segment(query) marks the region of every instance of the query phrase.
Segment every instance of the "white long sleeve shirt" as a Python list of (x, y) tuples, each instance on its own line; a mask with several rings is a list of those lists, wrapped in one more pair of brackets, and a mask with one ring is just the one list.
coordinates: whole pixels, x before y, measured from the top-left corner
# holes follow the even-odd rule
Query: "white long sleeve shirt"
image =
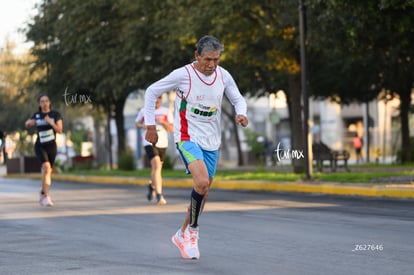
[(202, 148), (209, 151), (216, 150), (220, 147), (221, 139), (221, 109), (223, 94), (226, 95), (231, 103), (235, 108), (236, 114), (246, 115), (247, 111), (247, 105), (230, 73), (222, 67), (218, 66), (213, 74), (207, 76), (199, 72), (195, 69), (194, 64), (189, 64), (173, 71), (168, 75), (148, 87), (145, 94), (145, 125), (155, 125), (155, 105), (157, 97), (166, 92), (172, 91), (176, 91), (175, 107), (174, 114), (174, 141), (177, 142), (188, 140), (196, 143)]

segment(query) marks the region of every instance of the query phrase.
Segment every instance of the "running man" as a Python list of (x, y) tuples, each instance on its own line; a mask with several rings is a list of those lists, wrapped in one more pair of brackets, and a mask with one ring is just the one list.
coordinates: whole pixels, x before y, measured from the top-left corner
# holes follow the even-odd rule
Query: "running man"
[(144, 130), (141, 133), (144, 147), (146, 154), (151, 166), (151, 181), (148, 185), (148, 191), (147, 198), (149, 202), (156, 198), (157, 205), (165, 205), (167, 202), (162, 193), (162, 168), (168, 146), (168, 132), (173, 132), (172, 116), (171, 116), (168, 108), (161, 106), (162, 100), (162, 95), (157, 98), (155, 109), (155, 118), (158, 137), (158, 141), (155, 146), (154, 146), (145, 139), (146, 131), (144, 120), (145, 107), (141, 109), (138, 114), (135, 121), (136, 127)]
[(218, 160), (218, 152), (221, 141), (221, 106), (224, 93), (235, 108), (236, 113), (235, 122), (244, 127), (248, 125), (246, 101), (242, 96), (233, 78), (228, 71), (219, 66), (220, 58), (225, 46), (216, 38), (207, 34), (199, 40), (195, 54), (195, 61), (171, 72), (170, 74), (149, 86), (145, 95), (145, 122), (147, 130), (146, 138), (151, 144), (156, 144), (158, 140), (154, 113), (157, 97), (172, 90), (176, 91), (174, 122), (174, 139), (178, 150), (186, 166), (187, 173), (191, 173), (193, 181), (193, 187), (190, 199), (190, 204), (183, 223), (181, 227), (172, 238), (172, 242), (179, 248), (182, 258), (191, 259), (199, 259), (200, 255), (198, 247), (199, 232), (198, 219), (202, 211), (215, 174)]

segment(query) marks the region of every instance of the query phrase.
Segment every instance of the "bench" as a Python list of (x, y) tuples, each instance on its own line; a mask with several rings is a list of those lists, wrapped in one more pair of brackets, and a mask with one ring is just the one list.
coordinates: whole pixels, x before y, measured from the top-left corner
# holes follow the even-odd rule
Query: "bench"
[(329, 161), (329, 165), (332, 172), (336, 171), (337, 167), (339, 167), (338, 163), (341, 162), (346, 171), (350, 171), (348, 167), (348, 160), (350, 156), (349, 152), (346, 150), (331, 150), (325, 143), (320, 142), (318, 143), (314, 143), (312, 146), (313, 160), (316, 161), (316, 165), (317, 169), (321, 172), (323, 168), (324, 161)]

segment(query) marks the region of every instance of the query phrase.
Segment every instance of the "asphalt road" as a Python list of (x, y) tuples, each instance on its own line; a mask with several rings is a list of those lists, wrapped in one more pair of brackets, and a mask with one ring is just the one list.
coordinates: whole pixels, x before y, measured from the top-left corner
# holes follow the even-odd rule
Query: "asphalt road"
[(200, 219), (200, 238), (199, 243), (201, 255), (200, 260), (184, 260), (170, 240), (182, 221), (190, 193), (188, 189), (169, 188), (164, 190), (168, 205), (158, 206), (146, 201), (144, 186), (61, 182), (53, 182), (52, 193), (56, 205), (51, 208), (40, 207), (38, 203), (39, 180), (0, 178), (0, 274), (118, 274), (334, 274), (413, 274), (414, 244), (414, 201), (408, 200), (374, 199), (278, 193), (212, 190), (204, 212)]

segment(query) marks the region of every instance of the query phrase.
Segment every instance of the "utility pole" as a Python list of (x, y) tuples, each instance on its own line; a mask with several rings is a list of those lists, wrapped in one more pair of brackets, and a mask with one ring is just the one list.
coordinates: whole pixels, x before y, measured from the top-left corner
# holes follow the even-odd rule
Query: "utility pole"
[(311, 157), (312, 155), (311, 150), (309, 150), (310, 145), (309, 142), (309, 102), (307, 92), (307, 87), (306, 64), (306, 52), (305, 43), (306, 35), (305, 8), (303, 2), (303, 0), (299, 0), (299, 19), (300, 41), (300, 52), (301, 82), (302, 96), (303, 112), (303, 116), (304, 147), (305, 167), (306, 179), (310, 180), (312, 176), (312, 161)]

